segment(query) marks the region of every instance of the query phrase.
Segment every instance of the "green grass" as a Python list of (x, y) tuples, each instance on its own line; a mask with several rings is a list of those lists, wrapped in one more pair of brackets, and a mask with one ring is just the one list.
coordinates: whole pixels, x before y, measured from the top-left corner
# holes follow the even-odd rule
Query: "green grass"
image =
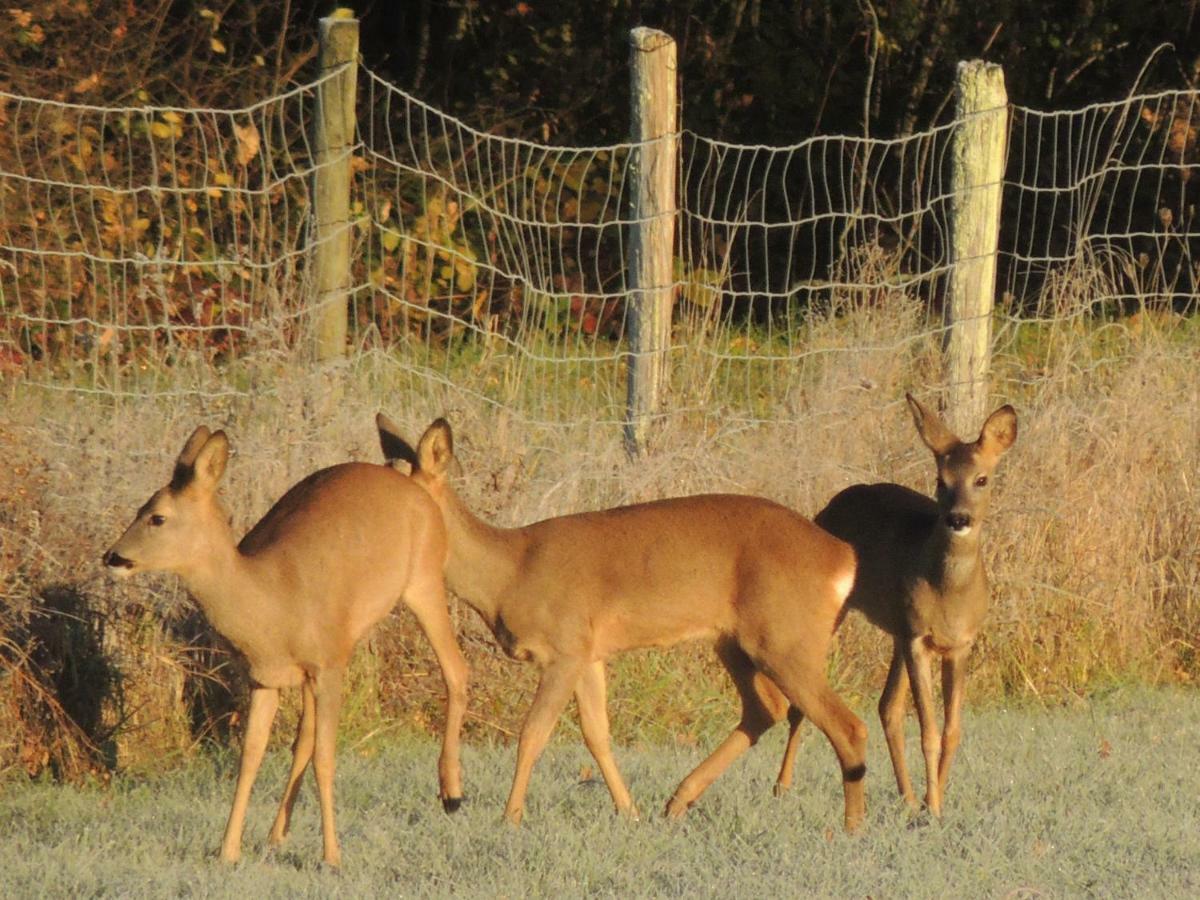
[[(464, 753), (469, 802), (455, 817), (443, 814), (435, 799), (435, 746), (430, 740), (389, 746), (367, 756), (348, 748), (339, 756), (338, 805), (344, 860), (340, 874), (322, 870), (315, 798), (308, 784), (297, 808), (295, 833), (283, 851), (267, 856), (263, 844), (285, 772), (286, 754), (275, 750), (263, 768), (251, 808), (243, 863), (230, 870), (213, 859), (231, 797), (235, 761), (230, 754), (202, 757), (186, 769), (150, 779), (116, 778), (110, 787), (80, 789), (43, 783), (8, 785), (0, 796), (0, 891), (6, 896), (456, 896), (871, 896), (875, 897), (1194, 896), (1200, 888), (1200, 771), (1200, 693), (1183, 689), (1121, 689), (1086, 703), (1050, 708), (968, 708), (965, 739), (952, 777), (943, 820), (912, 819), (896, 800), (885, 749), (872, 713), (868, 825), (858, 837), (841, 833), (841, 793), (831, 750), (815, 732), (806, 733), (792, 793), (778, 800), (770, 792), (784, 736), (780, 727), (724, 775), (683, 822), (665, 822), (657, 814), (678, 781), (707, 751), (701, 747), (621, 749), (617, 756), (644, 815), (639, 823), (615, 818), (604, 785), (579, 775), (592, 762), (575, 742), (554, 741), (535, 771), (524, 826), (515, 830), (499, 821), (514, 759), (513, 748), (473, 744)], [(916, 775), (923, 776), (911, 719), (909, 753)]]

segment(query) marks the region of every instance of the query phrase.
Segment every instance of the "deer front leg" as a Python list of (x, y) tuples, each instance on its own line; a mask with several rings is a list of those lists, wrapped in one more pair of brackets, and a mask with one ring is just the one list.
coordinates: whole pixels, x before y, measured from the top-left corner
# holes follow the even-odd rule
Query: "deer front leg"
[(533, 766), (543, 750), (563, 709), (570, 698), (580, 674), (582, 661), (574, 659), (558, 659), (545, 668), (521, 731), (518, 745), (516, 769), (504, 816), (512, 825), (519, 825), (523, 816), (524, 801)]
[(939, 761), (941, 748), (941, 736), (934, 708), (930, 667), (930, 653), (921, 636), (909, 641), (905, 647), (905, 661), (912, 687), (921, 735), (921, 742), (926, 768), (926, 804), (932, 814), (941, 816), (941, 797), (938, 780)]
[(289, 834), (291, 816), (299, 790), (300, 782), (302, 776), (312, 758), (315, 732), (315, 718), (313, 694), (310, 684), (306, 681), (302, 685), (302, 709), (293, 746), (293, 760), (281, 803), (269, 836), (269, 843), (272, 847), (281, 845)]
[(260, 687), (254, 687), (251, 693), (234, 799), (224, 834), (220, 855), (222, 862), (234, 863), (240, 859), (245, 818), (252, 787), (265, 752), (274, 717), (278, 707), (279, 699), (279, 689)]
[(337, 726), (341, 707), (344, 670), (338, 668), (320, 671), (313, 678), (312, 690), (314, 697), (315, 725), (313, 764), (318, 788), (322, 823), (323, 849), (323, 860), (328, 866), (339, 867), (341, 862), (340, 849), (337, 837), (334, 809), (334, 784)]
[(596, 762), (609, 790), (618, 813), (636, 819), (640, 816), (620, 773), (612, 753), (607, 709), (605, 676), (603, 660), (595, 660), (582, 670), (575, 691), (581, 727), (585, 743)]
[(942, 666), (943, 697), (945, 718), (941, 754), (937, 776), (939, 792), (944, 795), (948, 779), (948, 773), (960, 743), (962, 708), (965, 692), (966, 661), (970, 647), (952, 652), (944, 658)]
[(910, 807), (916, 808), (917, 802), (907, 767), (905, 753), (904, 721), (909, 681), (905, 660), (903, 641), (897, 639), (884, 688), (880, 698), (878, 710), (893, 767), (899, 793)]

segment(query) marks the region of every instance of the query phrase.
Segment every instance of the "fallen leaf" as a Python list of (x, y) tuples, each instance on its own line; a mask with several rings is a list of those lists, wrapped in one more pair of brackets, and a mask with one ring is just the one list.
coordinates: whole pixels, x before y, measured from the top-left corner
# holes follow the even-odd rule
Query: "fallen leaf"
[(80, 80), (72, 88), (73, 93), (80, 94), (89, 92), (97, 88), (100, 84), (101, 78), (99, 73), (94, 73)]
[(237, 142), (236, 160), (239, 165), (245, 166), (258, 155), (261, 144), (260, 136), (255, 124), (251, 122), (244, 126), (234, 124), (234, 131)]

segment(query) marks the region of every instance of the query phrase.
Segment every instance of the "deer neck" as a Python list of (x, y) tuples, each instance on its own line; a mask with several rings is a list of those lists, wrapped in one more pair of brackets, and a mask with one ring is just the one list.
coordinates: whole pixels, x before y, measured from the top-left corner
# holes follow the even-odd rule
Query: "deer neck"
[(927, 542), (924, 563), (930, 582), (936, 586), (943, 595), (954, 594), (968, 590), (978, 583), (982, 570), (980, 531), (977, 524), (966, 536), (955, 535), (948, 527), (939, 522)]
[(447, 587), (481, 615), (490, 627), (494, 627), (500, 612), (501, 597), (517, 578), (528, 540), (521, 529), (502, 529), (488, 524), (474, 514), (447, 484), (439, 500), (447, 530), (449, 549), (446, 571)]
[(254, 657), (256, 642), (272, 631), (269, 620), (275, 607), (275, 595), (261, 580), (264, 574), (252, 559), (242, 554), (236, 546), (231, 529), (226, 525), (220, 533), (214, 533), (200, 552), (187, 564), (178, 570), (178, 574), (214, 629), (249, 657)]

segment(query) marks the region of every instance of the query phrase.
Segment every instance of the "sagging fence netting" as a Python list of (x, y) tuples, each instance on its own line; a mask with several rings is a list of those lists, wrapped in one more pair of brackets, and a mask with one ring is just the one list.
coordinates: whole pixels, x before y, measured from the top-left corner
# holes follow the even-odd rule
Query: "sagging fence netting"
[[(243, 109), (103, 108), (0, 94), (0, 368), (7, 377), (53, 390), (137, 397), (181, 392), (212, 396), (270, 391), (283, 364), (311, 356), (314, 152), (309, 134), (317, 81)], [(634, 145), (553, 147), (476, 130), (361, 69), (352, 191), (348, 364), (377, 363), (410, 389), (506, 410), (519, 423), (611, 429), (625, 419), (627, 252)], [(917, 365), (935, 382), (950, 252), (952, 124), (894, 140), (817, 136), (783, 148), (732, 144), (684, 131), (679, 137), (673, 328), (665, 418), (695, 424), (797, 421), (811, 393), (869, 389), (890, 366)], [(1200, 93), (1166, 92), (1061, 113), (1012, 108), (1001, 216), (994, 340), (996, 381), (1050, 378), (1048, 329), (1096, 321), (1145, 323), (1195, 311), (1200, 267), (1200, 229), (1194, 209), (1200, 190)], [(1099, 366), (1123, 346), (1115, 339), (1081, 366)]]

